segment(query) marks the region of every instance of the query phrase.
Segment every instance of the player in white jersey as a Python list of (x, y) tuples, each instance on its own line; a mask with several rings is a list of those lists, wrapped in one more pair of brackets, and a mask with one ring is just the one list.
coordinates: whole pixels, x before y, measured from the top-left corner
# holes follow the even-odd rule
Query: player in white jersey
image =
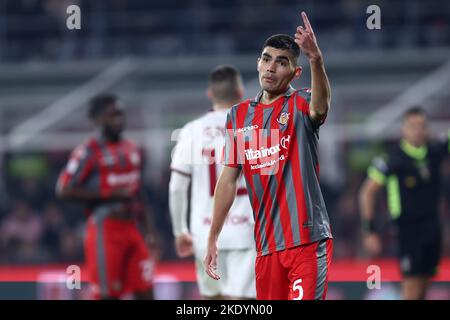
[[(241, 299), (254, 299), (256, 295), (254, 270), (253, 266), (256, 254), (253, 234), (254, 226), (253, 212), (248, 197), (244, 179), (240, 180), (236, 199), (231, 208), (222, 232), (218, 241), (218, 258), (221, 277), (220, 281), (215, 281), (207, 276), (203, 269), (202, 262), (206, 252), (207, 240), (212, 218), (213, 208), (213, 199), (216, 182), (222, 168), (221, 164), (225, 137), (225, 121), (230, 107), (241, 101), (243, 94), (243, 87), (241, 75), (237, 69), (231, 66), (224, 65), (214, 68), (209, 77), (208, 96), (213, 104), (213, 110), (201, 117), (186, 124), (180, 133), (175, 147), (172, 154), (171, 175), (169, 190), (169, 202), (176, 250), (179, 257), (187, 257), (194, 253), (196, 264), (197, 281), (201, 295), (206, 299), (218, 299), (222, 298)], [(190, 207), (190, 224), (188, 229), (187, 219), (189, 183), (191, 184)]]

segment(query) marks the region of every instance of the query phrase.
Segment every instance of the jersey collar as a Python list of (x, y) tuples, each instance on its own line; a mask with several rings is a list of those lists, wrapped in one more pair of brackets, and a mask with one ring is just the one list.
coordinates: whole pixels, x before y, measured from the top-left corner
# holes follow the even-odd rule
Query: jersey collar
[(400, 145), (401, 149), (409, 156), (417, 160), (421, 160), (425, 159), (428, 150), (426, 145), (423, 145), (419, 147), (416, 147), (406, 141), (407, 140), (402, 139)]
[[(250, 103), (251, 106), (254, 107), (259, 103), (263, 94), (263, 91), (261, 90)], [(290, 97), (294, 92), (295, 94), (296, 89), (291, 86), (289, 86), (288, 90), (285, 92), (284, 97)]]

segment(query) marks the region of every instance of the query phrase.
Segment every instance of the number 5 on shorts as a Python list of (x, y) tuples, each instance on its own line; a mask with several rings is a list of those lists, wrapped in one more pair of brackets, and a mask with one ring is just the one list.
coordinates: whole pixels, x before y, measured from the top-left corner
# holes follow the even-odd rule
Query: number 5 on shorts
[(297, 297), (293, 298), (293, 300), (302, 300), (303, 296), (303, 289), (301, 285), (300, 284), (302, 283), (302, 279), (297, 279), (296, 281), (295, 279), (293, 286), (293, 290), (294, 292), (298, 290), (299, 293)]

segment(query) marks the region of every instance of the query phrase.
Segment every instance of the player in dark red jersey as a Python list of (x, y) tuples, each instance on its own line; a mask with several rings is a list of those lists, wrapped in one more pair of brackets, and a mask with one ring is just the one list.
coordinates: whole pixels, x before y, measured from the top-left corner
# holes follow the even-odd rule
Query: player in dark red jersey
[(88, 212), (87, 229), (85, 243), (86, 268), (93, 292), (93, 298), (110, 299), (118, 299), (124, 294), (132, 293), (138, 299), (153, 299), (152, 284), (154, 261), (148, 248), (156, 245), (154, 228), (142, 193), (141, 168), (142, 163), (140, 151), (132, 141), (122, 138), (124, 127), (124, 112), (117, 98), (113, 95), (105, 94), (93, 98), (90, 103), (89, 116), (98, 129), (93, 136), (73, 151), (67, 165), (60, 176), (57, 185), (57, 194), (64, 199), (80, 201), (86, 204)]
[[(204, 262), (206, 272), (214, 279), (220, 278), (216, 273), (217, 238), (236, 193), (236, 181), (242, 171), (245, 178), (255, 218), (255, 235), (257, 254), (255, 266), (257, 299), (324, 299), (326, 295), (329, 269), (332, 251), (332, 237), (327, 212), (319, 184), (319, 167), (317, 150), (319, 127), (324, 123), (330, 104), (330, 87), (324, 66), (323, 57), (306, 14), (302, 13), (305, 27), (299, 26), (296, 31), (295, 39), (287, 35), (275, 35), (266, 40), (257, 67), (262, 90), (255, 99), (245, 101), (233, 107), (228, 114), (224, 161), (225, 166), (216, 186), (213, 220), (209, 236), (207, 253)], [(291, 87), (291, 82), (300, 76), (302, 70), (297, 61), (301, 50), (308, 59), (311, 69), (312, 89), (296, 90)]]

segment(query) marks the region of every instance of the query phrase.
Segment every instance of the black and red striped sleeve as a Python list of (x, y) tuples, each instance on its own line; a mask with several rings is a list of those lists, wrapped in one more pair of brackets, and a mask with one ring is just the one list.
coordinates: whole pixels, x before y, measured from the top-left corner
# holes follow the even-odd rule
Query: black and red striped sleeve
[(315, 131), (325, 122), (327, 115), (328, 114), (324, 114), (322, 118), (317, 120), (312, 120), (310, 114), (311, 89), (309, 88), (305, 88), (298, 90), (296, 93), (295, 101), (297, 108), (297, 110), (301, 111), (303, 114), (307, 115), (311, 125), (311, 130)]
[(60, 190), (64, 188), (81, 186), (88, 178), (91, 174), (94, 169), (95, 165), (95, 157), (93, 149), (87, 144), (83, 144), (74, 149), (70, 156), (69, 160), (60, 175), (57, 182), (57, 189)]

